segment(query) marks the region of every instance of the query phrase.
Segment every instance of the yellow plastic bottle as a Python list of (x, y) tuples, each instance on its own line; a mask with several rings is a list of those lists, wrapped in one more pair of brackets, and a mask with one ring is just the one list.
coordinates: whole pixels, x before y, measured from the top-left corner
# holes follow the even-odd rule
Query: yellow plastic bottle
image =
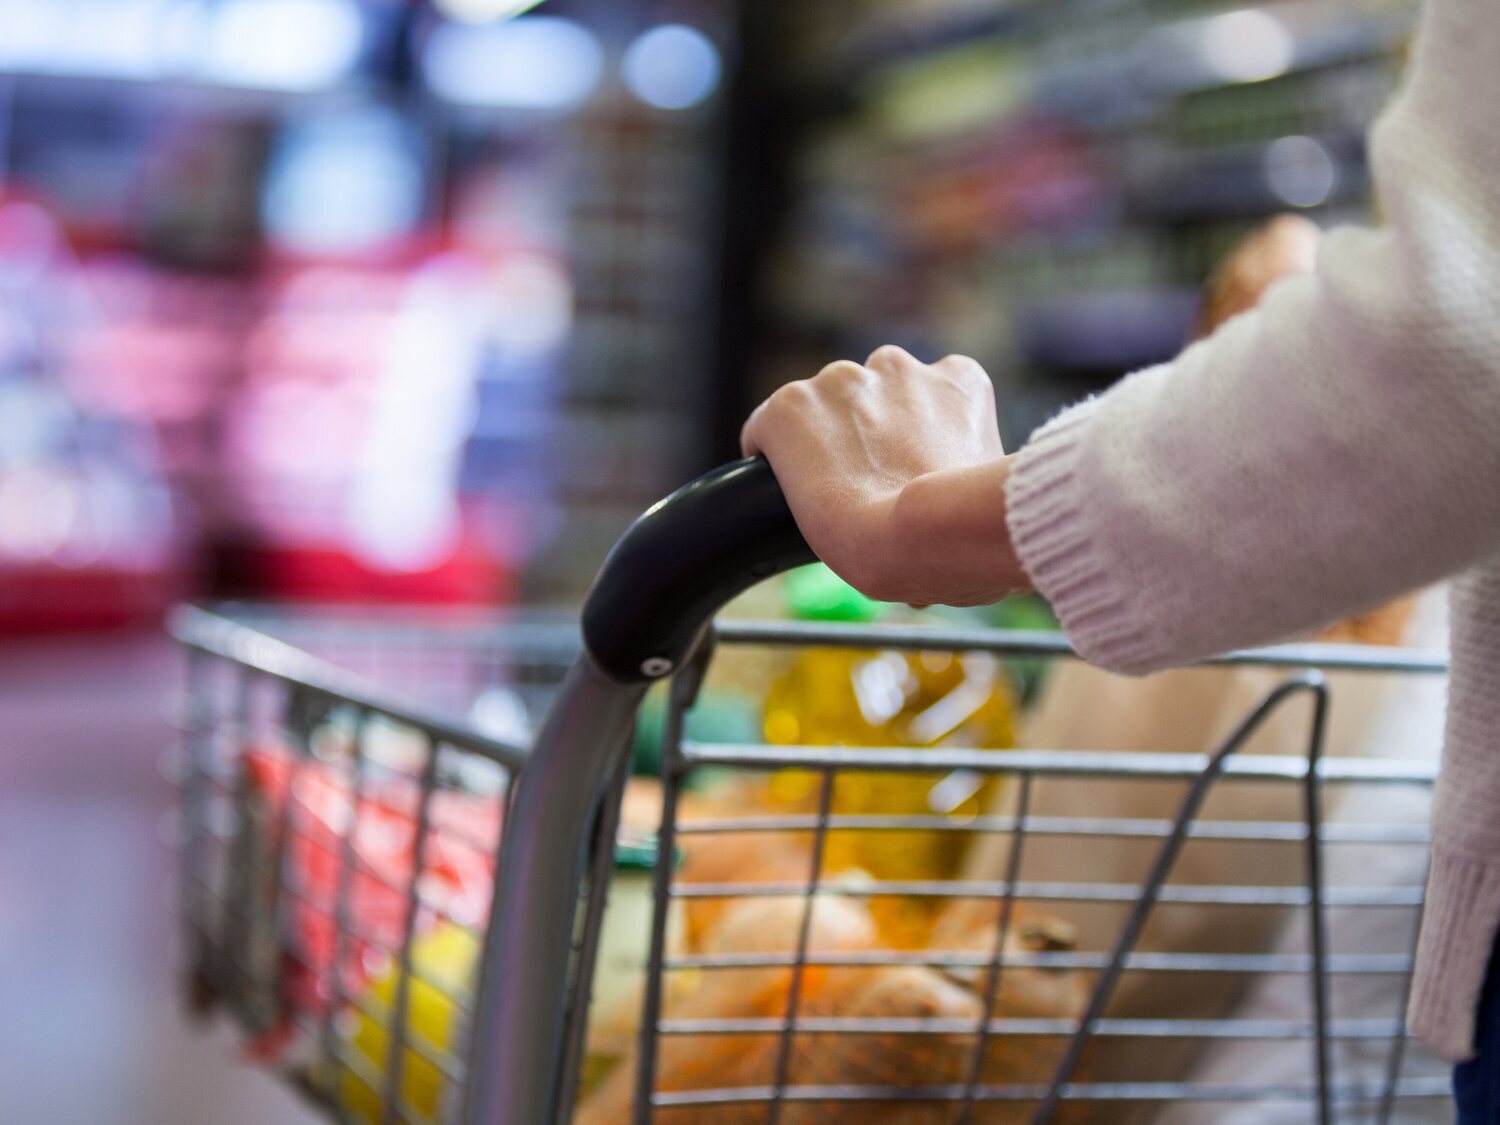
[[(479, 939), (466, 930), (447, 922), (415, 940), (412, 950), (413, 975), (409, 985), (406, 1040), (420, 1045), (406, 1048), (399, 1091), (401, 1101), (430, 1120), (439, 1120), (447, 1080), (429, 1056), (442, 1056), (454, 1050), (462, 1009), (459, 997), (468, 998), (480, 947)], [(390, 1042), (388, 1034), (390, 1011), (396, 1000), (400, 970), (393, 962), (370, 983), (366, 1008), (354, 1007), (339, 1027), (347, 1038), (341, 1049), (354, 1064), (339, 1067), (338, 1103), (347, 1118), (363, 1125), (374, 1125), (384, 1119), (384, 1087)]]
[[(773, 685), (766, 702), (764, 734), (768, 743), (780, 745), (1003, 749), (1014, 747), (1015, 694), (1006, 668), (991, 654), (810, 649)], [(994, 790), (994, 779), (973, 771), (914, 773), (853, 771), (836, 774), (831, 805), (834, 815), (934, 816), (965, 822), (980, 814)], [(951, 878), (957, 871), (968, 835), (957, 830), (831, 830), (825, 843), (824, 866), (828, 873), (861, 870), (877, 881), (908, 881)], [(867, 600), (821, 565), (794, 573), (786, 583), (792, 614), (803, 620), (870, 624), (893, 608)], [(870, 905), (888, 940), (905, 945), (921, 945), (942, 900), (878, 895)], [(816, 806), (822, 775), (807, 771), (781, 771), (770, 778), (767, 791), (772, 804), (803, 809)]]

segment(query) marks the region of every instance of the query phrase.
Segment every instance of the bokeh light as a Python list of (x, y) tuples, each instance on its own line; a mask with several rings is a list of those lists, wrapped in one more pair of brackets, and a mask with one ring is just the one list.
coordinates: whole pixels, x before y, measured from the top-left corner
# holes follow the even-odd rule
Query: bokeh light
[(1202, 45), (1205, 62), (1222, 79), (1239, 82), (1254, 82), (1268, 80), (1284, 73), (1290, 68), (1295, 56), (1295, 43), (1286, 25), (1272, 13), (1258, 9), (1244, 9), (1213, 17), (1204, 23)]
[(364, 46), (364, 29), (360, 10), (353, 0), (229, 0), (216, 9), (203, 58), (204, 76), (225, 84), (291, 91), (316, 90), (330, 85), (350, 71)]
[(359, 250), (404, 236), (421, 219), (425, 188), (419, 141), (407, 121), (389, 109), (371, 106), (365, 110), (301, 122), (290, 129), (273, 159), (263, 205), (263, 215), (268, 234), (286, 246), (306, 252), (339, 253)]
[(1334, 159), (1325, 146), (1315, 139), (1304, 136), (1290, 136), (1279, 139), (1268, 147), (1265, 158), (1265, 172), (1268, 185), (1279, 200), (1296, 207), (1313, 207), (1328, 202), (1338, 185), (1338, 170)]
[(603, 74), (604, 52), (595, 34), (576, 21), (557, 17), (529, 16), (514, 20), (486, 25), (444, 24), (434, 29), (423, 52), (422, 67), (427, 83), (440, 96), (454, 102), (468, 105), (538, 109), (566, 109), (582, 104), (593, 94)]
[(510, 18), (536, 7), (543, 0), (437, 0), (436, 6), (443, 15), (458, 22), (480, 23)]
[(657, 108), (676, 110), (691, 108), (707, 100), (719, 85), (722, 67), (720, 52), (713, 42), (699, 30), (683, 25), (673, 24), (656, 27), (642, 34), (628, 48), (623, 60), (623, 77), (628, 88), (641, 100)]

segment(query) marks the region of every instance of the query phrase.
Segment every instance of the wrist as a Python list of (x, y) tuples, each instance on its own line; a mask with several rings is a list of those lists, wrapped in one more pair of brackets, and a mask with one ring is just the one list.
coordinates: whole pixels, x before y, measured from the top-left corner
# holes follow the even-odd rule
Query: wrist
[(904, 580), (898, 585), (919, 589), (921, 596), (905, 599), (950, 604), (987, 604), (1034, 588), (1012, 545), (1006, 514), (1006, 487), (1014, 461), (1010, 455), (991, 462), (924, 475), (906, 484), (894, 499), (889, 524), (891, 541), (883, 553), (898, 563)]

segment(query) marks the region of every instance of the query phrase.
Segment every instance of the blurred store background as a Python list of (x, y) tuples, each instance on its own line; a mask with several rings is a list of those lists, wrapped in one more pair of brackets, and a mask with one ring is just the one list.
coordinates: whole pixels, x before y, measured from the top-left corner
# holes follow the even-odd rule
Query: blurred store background
[(238, 1072), (232, 1049), (193, 1042), (176, 1025), (165, 902), (171, 793), (157, 771), (177, 662), (159, 634), (163, 610), (183, 598), (491, 607), (574, 604), (611, 541), (639, 510), (698, 471), (733, 455), (743, 414), (775, 385), (891, 341), (929, 357), (957, 351), (981, 358), (995, 377), (1009, 443), (1064, 404), (1177, 351), (1190, 333), (1205, 273), (1232, 241), (1269, 213), (1297, 209), (1328, 225), (1372, 214), (1362, 133), (1398, 79), (1414, 0), (500, 0), (0, 0), (0, 997), (0, 1121), (191, 1123), (297, 1119), (285, 1095)]

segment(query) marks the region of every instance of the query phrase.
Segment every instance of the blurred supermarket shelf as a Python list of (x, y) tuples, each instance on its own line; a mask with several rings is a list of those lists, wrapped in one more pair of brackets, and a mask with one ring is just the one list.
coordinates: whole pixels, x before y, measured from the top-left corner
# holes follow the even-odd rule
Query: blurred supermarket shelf
[[(122, 544), (153, 557), (156, 587), (276, 596), (483, 603), (577, 597), (598, 558), (567, 546), (584, 523), (589, 544), (610, 541), (636, 512), (716, 458), (706, 436), (714, 397), (725, 57), (735, 49), (734, 0), (704, 0), (684, 8), (650, 1), (562, 0), (533, 13), (509, 0), (446, 0), (438, 5), (349, 0), (0, 0), (0, 278), (9, 288), (0, 337), (0, 395), (10, 409), (0, 441), (0, 577), (32, 570), (73, 581)], [(127, 513), (111, 528), (94, 516), (100, 462), (109, 466), (111, 495), (159, 513), (155, 524)], [(27, 602), (27, 628), (79, 623), (49, 586)]]
[[(1047, 412), (1135, 367), (1167, 359), (1183, 345), (1193, 320), (1192, 296), (1219, 255), (1255, 222), (1278, 211), (1303, 210), (1323, 224), (1368, 216), (1370, 186), (1362, 135), (1395, 86), (1417, 10), (1412, 0), (1084, 0), (1028, 3), (1011, 0), (839, 0), (814, 6), (786, 4), (768, 32), (790, 47), (779, 96), (805, 110), (781, 144), (788, 208), (763, 260), (765, 337), (758, 393), (837, 356), (859, 357), (890, 340), (930, 356), (967, 351), (988, 365), (1006, 402), (1002, 419)], [(1008, 439), (1025, 439), (1025, 426), (1013, 423)]]

